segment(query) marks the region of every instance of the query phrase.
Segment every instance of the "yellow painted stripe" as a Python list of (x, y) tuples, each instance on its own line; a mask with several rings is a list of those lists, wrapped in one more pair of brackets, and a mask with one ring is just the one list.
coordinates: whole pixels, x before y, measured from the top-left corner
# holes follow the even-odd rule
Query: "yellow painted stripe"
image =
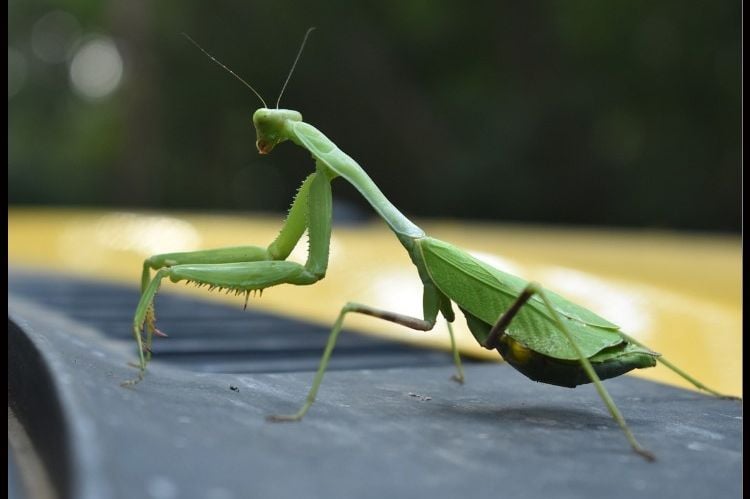
[[(625, 330), (714, 388), (732, 394), (741, 395), (741, 250), (739, 237), (694, 235), (648, 231), (580, 230), (503, 225), (436, 222), (421, 224), (430, 235), (454, 243), (506, 271), (539, 282), (622, 326)], [(206, 214), (13, 208), (9, 209), (9, 264), (120, 282), (138, 286), (142, 260), (152, 254), (246, 244), (267, 245), (275, 236), (281, 224), (281, 216), (223, 216)], [(313, 286), (268, 288), (261, 299), (251, 299), (251, 306), (331, 325), (344, 302), (355, 301), (407, 314), (421, 315), (421, 290), (418, 277), (405, 252), (382, 222), (356, 227), (334, 227), (328, 278)], [(447, 328), (441, 323), (430, 333), (406, 331), (401, 327), (370, 318), (352, 316), (348, 325), (366, 332), (433, 346), (449, 347)], [(496, 354), (481, 349), (472, 338), (462, 318), (457, 319), (457, 341), (464, 354), (497, 358)], [(244, 299), (166, 283), (163, 292), (187, 293), (241, 306)], [(638, 376), (686, 387), (690, 386), (664, 367), (638, 371)], [(291, 259), (304, 263), (306, 243), (301, 243), (292, 255)]]

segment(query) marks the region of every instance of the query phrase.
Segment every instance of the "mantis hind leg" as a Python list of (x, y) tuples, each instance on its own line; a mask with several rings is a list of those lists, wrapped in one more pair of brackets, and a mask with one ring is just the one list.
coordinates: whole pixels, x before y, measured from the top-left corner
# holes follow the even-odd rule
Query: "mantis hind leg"
[[(699, 389), (707, 392), (719, 398), (731, 400), (741, 400), (741, 397), (739, 397), (723, 394), (710, 388), (685, 372), (681, 369), (673, 364), (662, 356), (661, 356), (656, 360)], [(617, 332), (626, 340), (638, 346), (646, 348), (643, 344), (626, 334), (619, 331)]]
[(577, 354), (582, 367), (594, 385), (600, 397), (607, 407), (613, 418), (620, 426), (634, 451), (649, 461), (655, 461), (655, 456), (638, 443), (616, 405), (602, 383), (588, 359), (582, 352), (541, 286), (535, 283), (530, 283), (524, 289), (516, 300), (511, 306), (498, 320), (491, 330), (483, 346), (489, 348), (495, 348), (500, 337), (518, 312), (534, 294), (538, 294), (549, 311), (557, 327), (565, 336)]
[[(422, 319), (387, 311), (356, 303), (347, 303), (341, 310), (328, 338), (325, 349), (311, 387), (305, 401), (302, 406), (296, 413), (287, 415), (276, 415), (268, 416), (267, 420), (274, 422), (285, 422), (298, 421), (302, 419), (314, 402), (319, 388), (321, 384), (332, 353), (339, 335), (342, 329), (344, 320), (348, 313), (360, 313), (392, 322), (420, 331), (430, 331), (434, 326), (436, 321)], [(454, 350), (454, 358), (458, 360), (458, 355), (453, 338), (453, 332), (448, 325)], [(457, 366), (459, 370), (459, 375), (463, 380), (463, 373), (459, 358)]]

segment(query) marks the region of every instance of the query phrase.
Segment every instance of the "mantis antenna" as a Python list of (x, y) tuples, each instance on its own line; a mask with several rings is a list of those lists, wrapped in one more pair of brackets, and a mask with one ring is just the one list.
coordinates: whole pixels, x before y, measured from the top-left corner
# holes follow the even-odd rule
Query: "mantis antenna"
[(280, 100), (291, 77), (292, 73), (293, 73), (302, 53), (310, 33), (316, 29), (315, 27), (310, 27), (306, 32), (302, 42), (292, 66), (288, 75), (283, 85), (277, 100), (276, 105), (276, 109), (279, 109)]
[[(269, 107), (259, 93), (250, 85), (246, 81), (240, 77), (230, 69), (210, 54), (204, 49), (194, 40), (190, 36), (183, 32), (182, 35), (186, 38), (214, 62), (232, 75), (240, 81), (252, 91), (260, 100), (265, 108)], [(303, 44), (304, 47), (304, 41)]]

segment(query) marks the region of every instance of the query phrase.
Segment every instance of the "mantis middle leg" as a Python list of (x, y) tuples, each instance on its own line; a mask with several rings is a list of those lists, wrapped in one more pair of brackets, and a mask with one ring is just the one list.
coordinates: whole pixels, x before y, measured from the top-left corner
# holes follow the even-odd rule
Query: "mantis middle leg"
[[(303, 405), (296, 413), (287, 415), (271, 415), (266, 418), (272, 422), (288, 422), (301, 420), (313, 404), (322, 381), (329, 361), (339, 335), (342, 329), (344, 320), (348, 313), (358, 313), (367, 315), (399, 324), (415, 330), (424, 331), (432, 330), (436, 321), (438, 309), (427, 309), (429, 300), (425, 300), (425, 320), (401, 314), (379, 309), (370, 306), (349, 302), (341, 310), (328, 338), (325, 349), (311, 387)], [(453, 331), (449, 321), (448, 324), (454, 359), (458, 373), (452, 378), (462, 384), (464, 378), (463, 371), (453, 335)]]

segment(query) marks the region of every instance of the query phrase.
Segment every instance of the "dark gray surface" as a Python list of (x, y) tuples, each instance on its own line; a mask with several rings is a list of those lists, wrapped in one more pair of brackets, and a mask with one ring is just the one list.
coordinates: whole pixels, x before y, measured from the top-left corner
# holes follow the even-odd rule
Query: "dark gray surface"
[[(44, 403), (59, 406), (68, 435), (66, 441), (71, 497), (92, 498), (135, 497), (171, 498), (318, 497), (325, 498), (442, 497), (628, 497), (660, 497), (721, 498), (741, 497), (741, 405), (625, 376), (606, 383), (638, 438), (660, 459), (651, 465), (630, 451), (624, 437), (590, 386), (571, 390), (532, 383), (506, 365), (467, 365), (467, 385), (459, 386), (449, 380), (452, 366), (333, 371), (326, 376), (318, 401), (303, 422), (294, 424), (269, 424), (263, 419), (266, 414), (296, 411), (312, 380), (311, 372), (228, 374), (195, 372), (155, 363), (144, 381), (133, 390), (118, 385), (135, 372), (124, 364), (133, 359), (133, 347), (25, 300), (10, 298), (9, 347), (27, 337), (51, 371), (54, 399)], [(9, 393), (9, 398), (29, 400), (43, 391), (29, 370), (25, 393)]]
[(21, 479), (15, 457), (15, 456), (9, 444), (8, 449), (8, 473), (7, 477), (8, 483), (8, 493), (7, 495), (8, 499), (25, 499), (28, 497), (24, 492)]
[[(158, 293), (156, 301), (159, 328), (171, 335), (168, 339), (157, 338), (153, 345), (154, 362), (201, 372), (248, 373), (290, 372), (316, 369), (330, 328), (253, 309), (253, 300), (247, 310), (243, 310), (244, 297), (237, 297), (235, 306), (212, 304), (202, 300), (171, 294), (167, 291)], [(103, 337), (120, 342), (129, 348), (133, 347), (132, 325), (133, 315), (139, 296), (136, 288), (48, 273), (23, 272), (13, 269), (9, 273), (9, 291), (15, 296), (26, 298), (98, 330)], [(417, 348), (370, 336), (342, 334), (337, 345), (337, 355), (331, 359), (330, 370), (345, 369), (440, 365), (452, 364), (451, 356), (445, 352)]]

